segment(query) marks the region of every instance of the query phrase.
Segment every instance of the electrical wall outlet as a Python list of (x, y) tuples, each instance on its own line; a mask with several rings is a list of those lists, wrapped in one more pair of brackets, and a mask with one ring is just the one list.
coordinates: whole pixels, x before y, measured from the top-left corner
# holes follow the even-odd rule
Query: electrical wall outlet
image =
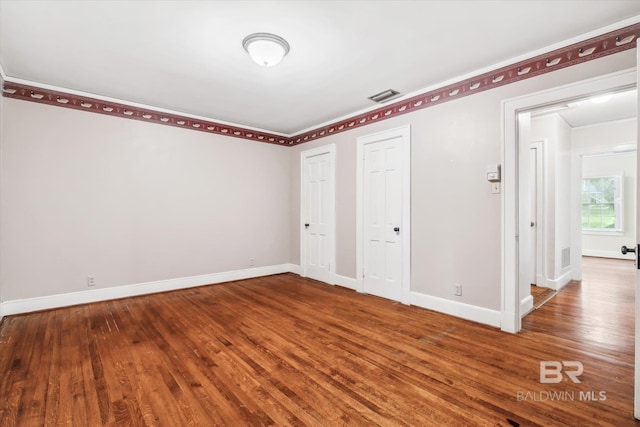
[(250, 258), (249, 263), (251, 267), (255, 266), (255, 260), (254, 258)]
[(89, 287), (93, 287), (96, 285), (96, 281), (95, 276), (90, 276), (92, 275), (88, 276), (87, 277), (87, 286)]
[(454, 287), (454, 295), (457, 296), (462, 296), (462, 285), (460, 284), (455, 284)]

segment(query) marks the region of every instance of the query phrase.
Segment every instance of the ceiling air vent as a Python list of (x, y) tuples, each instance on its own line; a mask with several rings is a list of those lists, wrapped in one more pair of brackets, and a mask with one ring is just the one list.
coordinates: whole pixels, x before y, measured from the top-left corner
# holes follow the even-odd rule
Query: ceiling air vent
[(390, 89), (384, 91), (369, 97), (367, 98), (377, 103), (382, 103), (394, 98), (395, 98), (401, 94), (397, 91)]

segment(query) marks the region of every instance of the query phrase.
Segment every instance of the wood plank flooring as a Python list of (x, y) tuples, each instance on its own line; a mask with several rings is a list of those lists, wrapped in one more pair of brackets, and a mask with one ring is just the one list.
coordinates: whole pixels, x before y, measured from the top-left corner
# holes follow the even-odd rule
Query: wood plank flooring
[[(449, 426), (476, 425), (499, 426), (539, 426), (640, 425), (633, 420), (633, 373), (634, 265), (626, 261), (587, 260), (584, 282), (570, 284), (550, 301), (524, 319), (524, 332), (512, 336), (496, 329), (286, 274), (147, 296), (8, 317), (0, 328), (0, 426), (98, 426), (102, 425), (195, 426), (293, 425), (328, 426)], [(540, 361), (580, 361), (585, 367), (579, 383), (540, 384)]]
[(530, 291), (533, 298), (533, 305), (534, 309), (540, 308), (544, 304), (550, 300), (555, 295), (556, 291), (549, 288), (541, 287), (534, 285), (530, 285)]

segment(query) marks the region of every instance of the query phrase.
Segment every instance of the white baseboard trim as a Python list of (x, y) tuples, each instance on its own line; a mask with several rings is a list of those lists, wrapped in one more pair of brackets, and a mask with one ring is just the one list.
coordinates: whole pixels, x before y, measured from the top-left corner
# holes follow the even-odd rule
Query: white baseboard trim
[(341, 286), (354, 290), (358, 290), (359, 286), (358, 280), (357, 279), (339, 275), (335, 274), (334, 276), (335, 280), (335, 284)]
[(302, 276), (302, 267), (299, 265), (290, 263), (289, 265), (288, 263), (289, 268), (289, 272)]
[(561, 290), (564, 286), (570, 282), (572, 278), (572, 272), (573, 271), (569, 270), (556, 279), (548, 279), (547, 282), (547, 287), (557, 291)]
[(500, 327), (502, 314), (500, 311), (492, 310), (476, 306), (415, 292), (411, 292), (411, 297), (410, 304), (442, 313), (496, 327)]
[(522, 300), (520, 306), (520, 313), (521, 317), (523, 317), (527, 314), (531, 312), (534, 308), (533, 303), (534, 300), (532, 295), (529, 295), (523, 299)]
[(123, 298), (213, 284), (290, 272), (292, 264), (277, 265), (261, 267), (180, 278), (105, 288), (16, 300), (3, 301), (1, 310), (4, 315), (11, 315), (89, 303)]
[(604, 258), (623, 259), (634, 260), (636, 255), (628, 253), (627, 255), (623, 255), (620, 251), (608, 251), (598, 250), (582, 249), (582, 255), (584, 256), (599, 257)]

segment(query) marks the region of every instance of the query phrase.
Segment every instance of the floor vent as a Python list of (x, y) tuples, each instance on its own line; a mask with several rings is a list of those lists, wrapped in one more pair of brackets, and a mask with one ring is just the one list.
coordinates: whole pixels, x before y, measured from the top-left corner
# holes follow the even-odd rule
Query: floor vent
[(568, 247), (563, 249), (562, 250), (562, 261), (561, 268), (566, 268), (570, 266), (570, 247)]

